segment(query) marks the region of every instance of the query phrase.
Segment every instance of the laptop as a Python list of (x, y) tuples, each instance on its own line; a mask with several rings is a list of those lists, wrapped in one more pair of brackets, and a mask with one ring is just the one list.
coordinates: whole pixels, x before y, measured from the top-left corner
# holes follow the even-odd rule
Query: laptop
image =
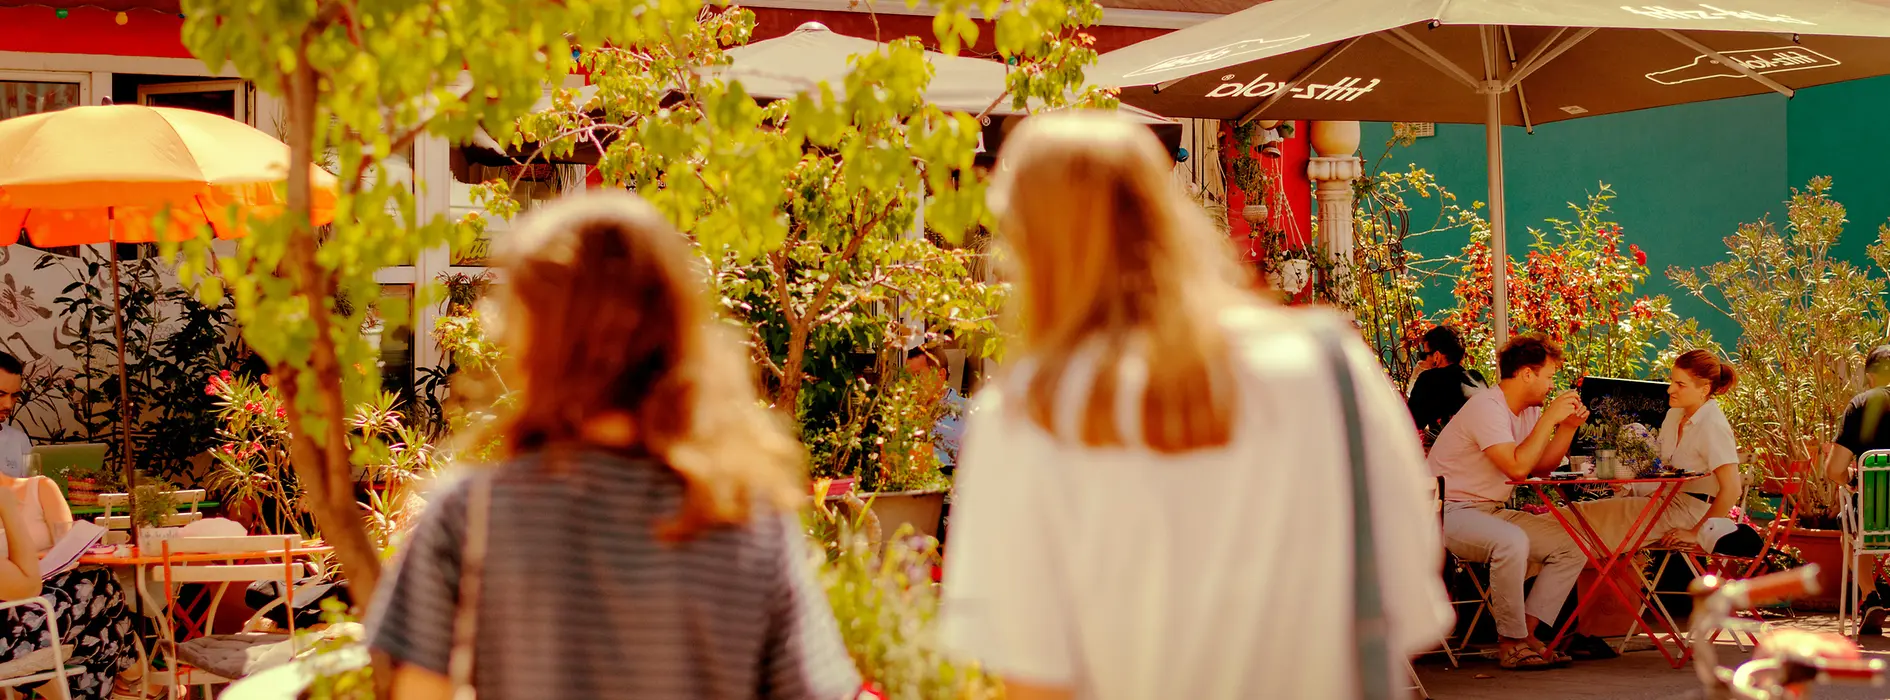
[(102, 443), (79, 443), (75, 444), (39, 445), (33, 447), (32, 453), (39, 456), (41, 473), (50, 477), (56, 482), (64, 485), (68, 471), (75, 467), (82, 467), (95, 470), (105, 465), (108, 446)]

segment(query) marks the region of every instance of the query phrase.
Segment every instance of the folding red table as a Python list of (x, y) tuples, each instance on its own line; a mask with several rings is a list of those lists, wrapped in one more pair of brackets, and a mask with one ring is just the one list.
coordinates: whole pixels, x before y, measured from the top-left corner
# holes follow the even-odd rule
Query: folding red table
[[(1649, 590), (1639, 586), (1625, 587), (1614, 577), (1618, 567), (1630, 564), (1683, 486), (1698, 476), (1636, 479), (1533, 479), (1512, 481), (1510, 485), (1531, 487), (1545, 504), (1554, 505), (1550, 490), (1562, 488), (1648, 484), (1655, 485), (1655, 491), (1621, 542), (1605, 543), (1577, 508), (1551, 508), (1550, 512), (1569, 534), (1598, 573), (1603, 586), (1631, 610), (1641, 610), (1648, 600)], [(1687, 640), (1673, 620), (1659, 616), (1648, 624), (1649, 636), (1658, 651), (1676, 668), (1683, 667), (1690, 659), (1692, 653)], [(1558, 631), (1549, 648), (1557, 648), (1565, 642), (1581, 615), (1600, 596), (1591, 595), (1583, 597), (1574, 612)], [(1656, 623), (1664, 629), (1677, 650), (1670, 652), (1655, 629)]]

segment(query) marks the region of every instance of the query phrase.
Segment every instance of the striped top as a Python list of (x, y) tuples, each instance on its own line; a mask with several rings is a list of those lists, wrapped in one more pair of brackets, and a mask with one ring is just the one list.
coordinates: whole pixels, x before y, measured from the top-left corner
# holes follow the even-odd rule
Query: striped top
[[(478, 622), (473, 681), (481, 700), (516, 698), (632, 698), (645, 699), (850, 698), (861, 682), (840, 639), (828, 602), (815, 579), (803, 530), (793, 516), (761, 516), (745, 527), (711, 530), (684, 544), (662, 543), (654, 532), (678, 511), (684, 490), (680, 478), (656, 463), (592, 453), (568, 456), (554, 469), (540, 468), (541, 457), (525, 457), (494, 471), (486, 564)], [(437, 492), (380, 591), (367, 623), (370, 645), (401, 662), (446, 675), (466, 528), (469, 481), (461, 480)]]

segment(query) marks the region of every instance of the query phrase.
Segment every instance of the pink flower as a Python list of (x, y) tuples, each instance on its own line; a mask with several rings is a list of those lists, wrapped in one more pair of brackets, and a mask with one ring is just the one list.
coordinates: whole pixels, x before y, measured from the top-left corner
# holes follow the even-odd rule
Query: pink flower
[(286, 407), (285, 409), (280, 407), (276, 409), (276, 417), (279, 419), (286, 419), (287, 415)]
[(256, 415), (260, 415), (264, 408), (259, 404), (255, 402), (247, 402), (244, 407), (245, 411)]

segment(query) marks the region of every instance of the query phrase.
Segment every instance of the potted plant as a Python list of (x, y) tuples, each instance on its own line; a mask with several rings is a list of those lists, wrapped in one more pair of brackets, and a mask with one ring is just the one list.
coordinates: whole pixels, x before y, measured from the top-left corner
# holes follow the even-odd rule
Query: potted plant
[[(1725, 240), (1727, 259), (1700, 269), (1669, 271), (1674, 284), (1737, 323), (1741, 333), (1730, 354), (1739, 369), (1739, 384), (1720, 401), (1741, 443), (1765, 469), (1799, 524), (1789, 535), (1806, 560), (1836, 571), (1842, 560), (1836, 521), (1838, 488), (1823, 475), (1824, 443), (1834, 437), (1850, 399), (1863, 388), (1862, 353), (1883, 341), (1886, 317), (1884, 269), (1890, 268), (1890, 246), (1880, 241), (1867, 248), (1875, 269), (1841, 260), (1835, 254), (1846, 218), (1844, 207), (1829, 196), (1831, 178), (1820, 176), (1792, 194), (1782, 228), (1768, 220), (1745, 224)], [(1675, 329), (1676, 347), (1717, 349), (1710, 336), (1690, 322)]]
[(177, 507), (170, 494), (175, 488), (169, 484), (158, 483), (137, 486), (132, 492), (130, 518), (139, 528), (139, 549), (148, 552), (156, 550), (163, 540), (174, 538), (179, 528), (172, 526), (178, 513)]
[(104, 465), (74, 465), (66, 470), (64, 479), (66, 496), (69, 505), (87, 507), (99, 505), (99, 495), (110, 488), (102, 477), (105, 470)]

